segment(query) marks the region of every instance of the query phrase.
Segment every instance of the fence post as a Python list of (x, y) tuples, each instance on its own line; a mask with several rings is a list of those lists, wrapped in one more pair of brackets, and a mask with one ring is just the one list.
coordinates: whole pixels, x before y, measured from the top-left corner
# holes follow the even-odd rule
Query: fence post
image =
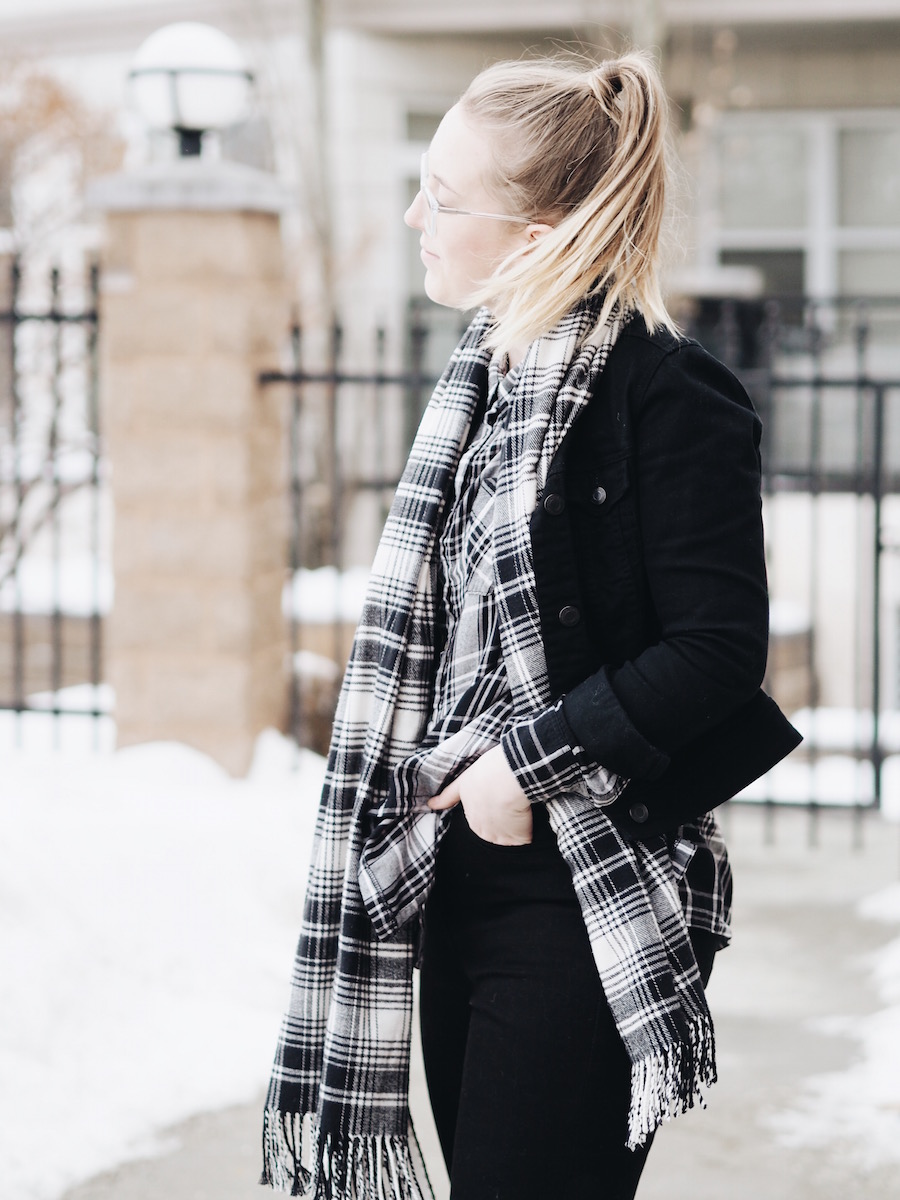
[(107, 453), (113, 475), (115, 599), (108, 640), (108, 675), (115, 689), (118, 745), (161, 739), (183, 741), (208, 753), (235, 775), (247, 771), (256, 734), (266, 726), (283, 726), (287, 701), (287, 639), (280, 603), (286, 560), (286, 463), (282, 390), (258, 387), (258, 372), (275, 364), (288, 325), (279, 222), (283, 198), (273, 177), (237, 164), (193, 159), (157, 164), (104, 180), (94, 187), (90, 201), (105, 213), (105, 246), (101, 271), (100, 384)]

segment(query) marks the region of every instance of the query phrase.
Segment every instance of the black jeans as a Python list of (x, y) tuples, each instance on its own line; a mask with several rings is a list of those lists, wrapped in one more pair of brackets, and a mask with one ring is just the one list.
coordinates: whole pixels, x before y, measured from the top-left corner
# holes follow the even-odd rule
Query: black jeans
[[(427, 1080), (437, 1129), (451, 1181), (451, 1200), (632, 1200), (650, 1146), (631, 1151), (625, 1147), (630, 1090), (630, 1064), (603, 993), (568, 868), (558, 850), (543, 807), (535, 806), (535, 838), (530, 846), (502, 847), (484, 841), (471, 832), (459, 805), (440, 849), (435, 885), (427, 907), (421, 979), (421, 1028)], [(698, 933), (694, 944), (704, 982), (708, 979), (715, 950), (714, 938)]]

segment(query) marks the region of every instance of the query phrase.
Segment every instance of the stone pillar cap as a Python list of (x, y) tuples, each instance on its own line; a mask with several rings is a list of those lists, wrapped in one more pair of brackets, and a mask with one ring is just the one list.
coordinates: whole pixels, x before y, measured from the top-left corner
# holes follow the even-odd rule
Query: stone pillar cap
[(90, 208), (107, 212), (154, 211), (158, 210), (280, 212), (292, 205), (292, 196), (274, 175), (246, 165), (225, 160), (209, 161), (201, 157), (178, 159), (152, 163), (99, 179), (87, 188), (86, 203)]

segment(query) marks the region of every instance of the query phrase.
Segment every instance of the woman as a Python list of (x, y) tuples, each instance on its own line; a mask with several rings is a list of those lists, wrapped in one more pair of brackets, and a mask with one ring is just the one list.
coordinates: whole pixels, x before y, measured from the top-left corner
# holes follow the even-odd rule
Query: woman
[(423, 164), (422, 187), (405, 218), (419, 232), (429, 297), (457, 309), (483, 305), (453, 356), (424, 417), (377, 554), (337, 714), (292, 993), (266, 1109), (264, 1183), (321, 1197), (422, 1197), (431, 1194), (408, 1120), (407, 1093), (413, 966), (420, 963), (423, 1049), (435, 1118), (455, 1200), (618, 1200), (633, 1197), (654, 1129), (665, 1116), (687, 1108), (715, 1078), (713, 1031), (703, 992), (715, 951), (729, 938), (730, 870), (711, 810), (783, 756), (800, 739), (759, 688), (766, 662), (767, 603), (759, 495), (759, 423), (739, 383), (694, 343), (678, 339), (660, 296), (656, 266), (665, 187), (665, 98), (651, 62), (633, 54), (591, 69), (544, 61), (495, 65), (480, 75), (442, 121)]

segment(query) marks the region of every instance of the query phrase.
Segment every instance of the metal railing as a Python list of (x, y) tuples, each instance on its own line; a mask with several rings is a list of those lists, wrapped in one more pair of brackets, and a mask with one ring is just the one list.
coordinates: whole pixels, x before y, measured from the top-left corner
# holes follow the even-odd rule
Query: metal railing
[[(102, 620), (110, 586), (103, 563), (103, 471), (98, 403), (98, 274), (95, 266), (69, 275), (57, 269), (25, 272), (15, 258), (0, 261), (0, 283), (6, 295), (0, 314), (0, 634), (0, 710), (47, 712), (60, 716), (72, 713), (99, 718), (105, 710), (97, 699), (103, 678)], [(73, 705), (68, 687), (90, 684), (91, 693)]]
[[(348, 562), (348, 534), (353, 509), (368, 508), (373, 537), (384, 520), (418, 423), (439, 375), (429, 364), (430, 324), (420, 311), (413, 310), (399, 346), (390, 347), (388, 333), (381, 327), (373, 332), (364, 368), (345, 361), (345, 341), (341, 327), (334, 325), (316, 364), (307, 365), (301, 328), (293, 326), (290, 338), (291, 363), (288, 370), (262, 372), (259, 384), (289, 386), (289, 473), (290, 507), (288, 617), (292, 660), (289, 729), (298, 742), (325, 751), (339, 678), (328, 673), (317, 683), (314, 663), (304, 672), (300, 656), (314, 654), (319, 662), (329, 658), (337, 670), (342, 669), (348, 653), (353, 614), (342, 615), (345, 597), (342, 578)], [(334, 572), (329, 612), (318, 612), (314, 621), (303, 610), (302, 571), (325, 567)], [(357, 555), (365, 559), (366, 549), (356, 546)]]
[[(769, 688), (788, 711), (805, 714), (807, 741), (791, 765), (794, 778), (772, 776), (755, 798), (765, 803), (844, 806), (856, 812), (883, 804), (886, 760), (894, 757), (893, 742), (884, 736), (900, 703), (900, 584), (884, 566), (900, 541), (900, 450), (900, 298), (815, 300), (800, 297), (756, 302), (710, 301), (697, 305), (686, 329), (739, 374), (764, 420), (763, 463), (771, 580), (774, 600)], [(300, 332), (294, 332), (292, 368), (263, 375), (262, 383), (288, 385), (291, 397), (291, 577), (325, 566), (346, 581), (348, 563), (367, 562), (420, 415), (443, 361), (434, 353), (429, 311), (415, 309), (403, 343), (390, 358), (385, 333), (376, 333), (365, 367), (346, 353), (340, 333), (333, 334), (327, 355), (313, 367), (302, 359)], [(290, 608), (294, 652), (315, 651), (343, 666), (352, 630), (352, 610), (329, 620), (323, 611), (307, 619), (302, 604)], [(816, 792), (836, 757), (870, 768), (872, 781), (841, 798)], [(318, 712), (318, 733), (311, 736), (303, 670), (295, 675), (291, 720), (297, 738), (321, 746), (328, 719)], [(853, 561), (854, 594), (835, 594), (832, 575), (848, 556)], [(849, 713), (850, 736), (833, 735), (836, 713)], [(840, 514), (840, 556), (827, 528), (835, 512)], [(363, 498), (376, 510), (362, 520)], [(336, 583), (335, 608), (340, 610), (340, 583)], [(333, 699), (336, 679), (323, 690)], [(840, 643), (839, 663), (828, 661)], [(898, 521), (896, 539), (888, 526)]]
[[(768, 805), (800, 804), (809, 809), (814, 837), (818, 812), (828, 807), (847, 807), (858, 817), (868, 808), (896, 807), (900, 782), (900, 645), (900, 580), (894, 555), (900, 541), (890, 530), (900, 517), (900, 297), (815, 299), (792, 297), (755, 302), (723, 301), (698, 305), (692, 331), (742, 378), (764, 420), (763, 463), (770, 583), (775, 598), (769, 686), (784, 707), (794, 713), (807, 738), (800, 751), (753, 790)], [(785, 604), (793, 610), (786, 624), (783, 619)], [(793, 653), (792, 671), (783, 669)]]

